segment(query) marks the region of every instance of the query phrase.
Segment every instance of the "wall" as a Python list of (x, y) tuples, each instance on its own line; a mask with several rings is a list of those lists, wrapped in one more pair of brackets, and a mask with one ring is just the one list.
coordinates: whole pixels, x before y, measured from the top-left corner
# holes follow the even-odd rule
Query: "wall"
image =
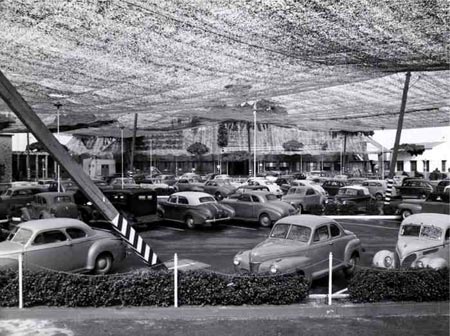
[(83, 160), (83, 170), (92, 178), (98, 178), (102, 176), (102, 165), (107, 165), (108, 167), (108, 173), (104, 176), (109, 176), (115, 174), (116, 172), (116, 165), (115, 160), (109, 159), (93, 159), (89, 158)]

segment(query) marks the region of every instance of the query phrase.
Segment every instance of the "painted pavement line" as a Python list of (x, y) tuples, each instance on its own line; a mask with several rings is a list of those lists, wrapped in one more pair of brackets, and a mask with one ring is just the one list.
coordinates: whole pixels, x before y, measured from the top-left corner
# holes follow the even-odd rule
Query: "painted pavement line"
[(258, 229), (253, 228), (249, 228), (240, 226), (230, 225), (221, 225), (224, 227), (231, 227), (239, 229), (248, 230), (254, 231), (258, 231)]
[(366, 227), (382, 229), (390, 230), (394, 230), (398, 231), (400, 229), (398, 228), (394, 228), (382, 226), (376, 225), (363, 224), (353, 223), (351, 223), (345, 222), (340, 224), (345, 225), (362, 226)]
[(172, 230), (178, 231), (185, 232), (186, 230), (173, 227), (167, 226), (159, 226), (159, 228), (162, 228)]

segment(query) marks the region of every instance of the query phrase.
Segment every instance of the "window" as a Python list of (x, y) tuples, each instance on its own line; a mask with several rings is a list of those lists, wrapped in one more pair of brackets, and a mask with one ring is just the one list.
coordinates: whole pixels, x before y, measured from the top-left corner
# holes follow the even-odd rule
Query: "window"
[(430, 170), (430, 164), (429, 160), (423, 160), (423, 171), (425, 172), (429, 172)]
[(307, 227), (295, 225), (293, 225), (291, 229), (287, 238), (288, 239), (296, 240), (302, 242), (308, 242), (311, 233), (311, 229)]
[(284, 238), (286, 237), (289, 230), (290, 224), (279, 224), (275, 226), (274, 227), (270, 235), (270, 237), (275, 238)]
[(251, 195), (251, 197), (252, 201), (256, 203), (260, 202), (259, 198), (256, 196), (255, 195)]
[(442, 160), (441, 163), (441, 171), (444, 172), (447, 170), (446, 164), (446, 160)]
[(15, 242), (24, 245), (28, 242), (29, 238), (32, 236), (33, 232), (27, 229), (21, 228), (20, 228), (16, 226), (10, 234), (7, 239), (9, 241)]
[(411, 168), (410, 170), (414, 172), (415, 171), (417, 171), (417, 161), (413, 160), (411, 160), (410, 163)]
[(445, 234), (445, 241), (449, 241), (450, 239), (450, 229), (447, 229), (446, 233)]
[(177, 201), (177, 197), (175, 196), (171, 197), (173, 196), (169, 197), (168, 202), (169, 203), (176, 203)]
[(78, 228), (69, 228), (65, 230), (71, 239), (77, 239), (82, 238), (87, 236), (87, 234), (82, 230)]
[(71, 198), (69, 197), (71, 196), (58, 196), (54, 198), (54, 202), (57, 203), (68, 203), (72, 202)]
[(317, 229), (314, 235), (314, 240), (315, 242), (327, 240), (329, 239), (328, 227), (326, 226), (322, 226)]
[(306, 195), (315, 195), (315, 193), (313, 189), (308, 189), (306, 193)]
[(404, 169), (404, 162), (402, 161), (397, 161), (397, 171), (403, 171)]
[(264, 197), (269, 201), (278, 200), (277, 196), (273, 194), (268, 194)]
[(251, 198), (250, 195), (246, 194), (242, 194), (244, 195), (241, 195), (239, 199), (241, 200), (239, 201), (246, 202), (251, 202)]
[(178, 198), (178, 204), (189, 204), (189, 203), (186, 197), (180, 196)]
[(336, 237), (340, 235), (340, 229), (334, 224), (330, 224), (330, 229), (331, 235), (332, 237)]
[(212, 197), (207, 196), (205, 197), (200, 197), (199, 200), (200, 203), (216, 203), (216, 202), (215, 198), (211, 196)]
[(38, 234), (34, 240), (33, 245), (40, 245), (54, 243), (65, 241), (67, 240), (67, 238), (64, 233), (58, 230), (53, 230), (55, 231), (49, 231)]

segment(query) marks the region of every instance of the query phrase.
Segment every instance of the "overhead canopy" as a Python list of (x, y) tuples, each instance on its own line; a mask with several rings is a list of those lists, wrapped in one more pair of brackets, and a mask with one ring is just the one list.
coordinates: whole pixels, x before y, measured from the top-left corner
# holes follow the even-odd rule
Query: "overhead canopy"
[[(413, 71), (404, 127), (445, 126), (449, 124), (449, 84), (448, 58), (444, 47), (448, 3), (444, 0), (378, 0), (276, 0), (166, 0), (162, 1), (86, 0), (75, 1), (65, 0), (5, 0), (0, 2), (1, 17), (0, 26), (0, 68), (42, 118), (56, 113), (55, 103), (61, 103), (63, 113), (104, 115), (132, 126), (134, 112), (139, 113), (139, 128), (173, 125), (173, 121), (194, 118), (198, 121), (253, 120), (253, 101), (262, 100), (268, 102), (258, 107), (258, 121), (312, 129), (365, 130), (396, 127), (404, 79), (403, 71)], [(8, 111), (6, 105), (0, 104), (0, 111)]]

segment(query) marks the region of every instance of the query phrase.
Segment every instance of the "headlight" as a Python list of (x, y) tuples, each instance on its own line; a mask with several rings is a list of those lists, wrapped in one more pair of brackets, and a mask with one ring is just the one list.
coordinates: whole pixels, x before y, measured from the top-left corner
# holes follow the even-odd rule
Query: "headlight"
[(237, 266), (240, 264), (241, 260), (239, 257), (235, 257), (233, 261), (233, 263), (236, 267)]
[(277, 273), (278, 269), (277, 269), (276, 265), (271, 265), (270, 270), (271, 273), (273, 274)]
[(392, 266), (392, 258), (390, 256), (386, 256), (384, 259), (384, 266), (387, 267), (387, 268)]
[(423, 268), (424, 266), (422, 261), (420, 260), (416, 262), (416, 267), (419, 268)]

